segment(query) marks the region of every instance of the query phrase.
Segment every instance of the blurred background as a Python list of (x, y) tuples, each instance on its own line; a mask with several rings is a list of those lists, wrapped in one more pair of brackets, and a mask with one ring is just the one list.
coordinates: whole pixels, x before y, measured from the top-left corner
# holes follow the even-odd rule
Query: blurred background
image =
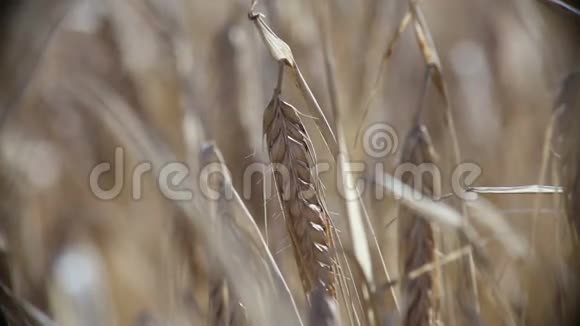
[[(222, 151), (235, 190), (251, 189), (242, 199), (289, 287), (302, 316), (309, 310), (278, 200), (263, 199), (264, 177), (244, 180), (246, 168), (255, 162), (270, 162), (263, 138), (262, 117), (276, 84), (278, 68), (249, 18), (250, 1), (218, 0), (70, 0), (30, 1), (4, 0), (0, 6), (3, 27), (0, 36), (0, 227), (2, 244), (1, 311), (9, 325), (130, 325), (219, 325), (210, 321), (214, 279), (248, 288), (260, 288), (235, 272), (243, 273), (245, 256), (236, 258), (236, 238), (211, 229), (211, 205), (196, 192), (190, 204), (176, 204), (161, 195), (154, 178), (144, 178), (142, 199), (132, 200), (132, 173), (121, 174), (125, 186), (113, 200), (98, 200), (89, 186), (89, 175), (96, 165), (106, 161), (117, 167), (115, 148), (123, 148), (125, 172), (145, 161), (153, 163), (153, 175), (168, 161), (186, 162), (191, 169), (193, 189), (205, 158), (199, 153), (211, 142)], [(576, 114), (569, 114), (570, 129), (553, 125), (554, 135), (546, 138), (565, 78), (580, 68), (580, 16), (546, 1), (506, 0), (419, 0), (440, 61), (448, 99), (433, 85), (424, 93), (425, 108), (421, 119), (430, 132), (443, 176), (443, 194), (451, 193), (450, 179), (456, 163), (445, 110), (452, 112), (462, 161), (476, 163), (483, 171), (474, 186), (567, 185), (577, 179), (574, 173), (562, 168), (567, 153), (576, 151)], [(401, 151), (379, 158), (368, 157), (357, 134), (375, 122), (392, 125), (401, 144), (412, 127), (425, 80), (426, 65), (412, 26), (403, 31), (384, 64), (385, 53), (409, 7), (409, 1), (389, 0), (332, 1), (262, 0), (255, 6), (275, 33), (291, 47), (293, 56), (333, 128), (340, 124), (352, 162), (383, 163), (385, 172), (395, 171)], [(577, 260), (573, 214), (565, 200), (576, 198), (569, 186), (564, 194), (482, 194), (479, 203), (490, 210), (470, 209), (469, 214), (484, 215), (473, 221), (485, 243), (485, 257), (463, 256), (443, 267), (446, 281), (437, 323), (447, 325), (550, 325), (572, 323), (576, 310)], [(398, 202), (389, 197), (378, 200), (365, 191), (364, 199), (372, 225), (367, 227), (376, 294), (370, 300), (380, 313), (375, 325), (397, 324), (396, 308), (389, 296), (383, 258), (393, 280), (400, 279), (397, 230)], [(320, 175), (330, 214), (345, 248), (353, 248), (346, 209), (338, 188), (334, 162), (299, 91), (285, 80), (283, 98), (298, 108), (314, 145), (318, 161), (331, 163), (332, 171)], [(515, 258), (484, 224), (490, 211), (498, 215), (534, 254)], [(463, 247), (455, 231), (436, 224), (440, 258)], [(333, 78), (341, 104), (339, 121), (332, 111), (323, 41), (327, 40), (335, 71)], [(266, 295), (251, 303), (230, 294), (232, 317), (237, 308), (277, 311)], [(116, 175), (104, 174), (99, 181), (104, 190), (116, 186)], [(225, 325), (269, 325), (251, 318), (242, 322), (233, 317)], [(475, 261), (477, 278), (467, 282), (464, 268)], [(377, 177), (373, 168), (358, 176), (373, 186)], [(441, 200), (460, 211), (462, 203), (452, 196)], [(470, 300), (461, 291), (474, 283), (478, 290)], [(218, 212), (229, 204), (218, 203)], [(327, 33), (320, 25), (327, 19)], [(351, 324), (344, 315), (342, 325)], [(572, 87), (571, 97), (580, 92)]]

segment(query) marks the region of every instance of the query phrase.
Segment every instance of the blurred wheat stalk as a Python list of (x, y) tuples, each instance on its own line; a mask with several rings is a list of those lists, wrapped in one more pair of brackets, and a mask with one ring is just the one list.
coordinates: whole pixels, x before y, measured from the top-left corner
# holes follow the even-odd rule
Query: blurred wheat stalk
[[(545, 48), (518, 60), (543, 63), (517, 70), (513, 57), (520, 54), (513, 44), (547, 43), (555, 30), (564, 41), (571, 32), (542, 6), (517, 0), (513, 9), (498, 3), (482, 11), (481, 33), (495, 39), (495, 44), (457, 41), (461, 46), (451, 46), (455, 27), (436, 14), (451, 8), (477, 15), (478, 3), (364, 0), (360, 3), (343, 2), (273, 1), (263, 3), (184, 0), (90, 0), (8, 1), (0, 5), (4, 26), (0, 54), (3, 73), (0, 79), (0, 222), (1, 239), (0, 312), (8, 325), (455, 325), (478, 324), (539, 325), (572, 322), (577, 293), (578, 159), (578, 75), (570, 73), (574, 59), (548, 60)], [(486, 166), (484, 179), (465, 191), (480, 193), (477, 201), (464, 201), (461, 196), (433, 197), (434, 180), (417, 185), (411, 175), (393, 176), (393, 164), (437, 164), (448, 175), (467, 158)], [(514, 91), (499, 99), (506, 112), (480, 109), (473, 114), (485, 121), (497, 122), (503, 113), (502, 145), (494, 145), (494, 124), (486, 124), (485, 145), (478, 147), (476, 131), (461, 100), (471, 82), (483, 93), (485, 74), (493, 75), (498, 85)], [(387, 158), (371, 158), (360, 151), (361, 131), (369, 120), (391, 123), (405, 139), (396, 163)], [(113, 169), (98, 180), (104, 190), (124, 185), (112, 200), (99, 200), (88, 185), (92, 168), (105, 161)], [(388, 197), (375, 200), (357, 187), (349, 163), (364, 162), (382, 169), (359, 176)], [(164, 165), (187, 162), (188, 172), (181, 182), (166, 190), (157, 182)], [(245, 179), (244, 171), (253, 163), (267, 164), (259, 181)], [(524, 222), (516, 222), (504, 207), (514, 203), (525, 204)], [(191, 200), (167, 200), (167, 191), (192, 190)], [(477, 61), (479, 51), (496, 54), (494, 73), (485, 60)], [(569, 76), (562, 85), (556, 77), (534, 84), (533, 79), (560, 73)], [(317, 171), (318, 163), (328, 163), (334, 181)], [(535, 104), (537, 117), (519, 112), (517, 107)], [(390, 107), (397, 101), (404, 108), (420, 102), (417, 112)], [(532, 35), (512, 43), (517, 28)], [(524, 16), (524, 28), (512, 22), (515, 14)], [(539, 218), (546, 205), (552, 218)], [(455, 80), (475, 73), (475, 80)], [(134, 200), (135, 187), (139, 188), (141, 200)], [(531, 155), (513, 148), (530, 148)], [(147, 169), (132, 170), (148, 161)], [(398, 94), (388, 91), (399, 83)], [(114, 155), (122, 148), (122, 162)], [(273, 185), (275, 197), (266, 197)], [(125, 174), (112, 173), (123, 166)]]

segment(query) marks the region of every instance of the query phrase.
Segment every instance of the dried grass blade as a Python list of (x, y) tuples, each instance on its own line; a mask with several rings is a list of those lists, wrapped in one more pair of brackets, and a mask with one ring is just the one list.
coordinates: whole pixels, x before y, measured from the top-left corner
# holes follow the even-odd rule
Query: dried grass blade
[(325, 115), (302, 74), (292, 55), (290, 47), (273, 32), (263, 19), (264, 15), (260, 13), (255, 13), (252, 8), (248, 16), (250, 20), (254, 21), (255, 25), (262, 37), (272, 56), (277, 62), (281, 62), (290, 67), (297, 86), (306, 102), (308, 108), (315, 119), (316, 124), (329, 150), (335, 158), (338, 153), (338, 147), (336, 137)]
[(500, 241), (506, 250), (512, 257), (519, 258), (523, 258), (530, 253), (528, 241), (517, 232), (509, 224), (502, 215), (500, 211), (495, 208), (489, 201), (480, 198), (476, 201), (466, 201), (467, 205), (471, 208), (472, 214), (472, 218), (490, 229), (495, 237)]
[[(445, 113), (448, 126), (453, 147), (454, 159), (454, 163), (458, 166), (461, 162), (461, 155), (457, 132), (447, 89), (443, 76), (443, 72), (440, 59), (428, 27), (423, 13), (416, 0), (410, 0), (410, 9), (412, 13), (415, 33), (419, 47), (420, 48), (426, 63), (429, 67), (434, 67), (432, 74), (432, 77), (435, 85), (442, 94), (446, 104), (446, 108)], [(464, 216), (467, 213), (464, 208)]]
[(264, 15), (260, 13), (254, 13), (252, 10), (248, 15), (249, 19), (253, 21), (255, 26), (262, 38), (272, 57), (278, 62), (283, 62), (289, 66), (294, 67), (295, 63), (291, 49), (282, 39), (277, 36), (267, 24), (264, 19)]
[(559, 186), (535, 185), (524, 185), (522, 186), (510, 186), (488, 187), (470, 187), (466, 188), (466, 192), (473, 192), (483, 194), (547, 194), (564, 193), (564, 188)]
[[(451, 142), (453, 157), (453, 163), (458, 167), (462, 162), (462, 158), (453, 111), (451, 100), (448, 93), (448, 88), (446, 84), (440, 58), (422, 10), (416, 0), (409, 0), (409, 6), (414, 18), (414, 25), (415, 35), (424, 60), (432, 72), (432, 77), (435, 85), (443, 97), (445, 104), (445, 120), (449, 131), (449, 135)], [(460, 269), (453, 283), (454, 291), (456, 295), (462, 297), (459, 313), (459, 317), (464, 319), (463, 323), (467, 322), (473, 318), (471, 308), (479, 306), (478, 299), (473, 293), (468, 293), (464, 290), (475, 283), (475, 276), (470, 273), (471, 269), (468, 263), (462, 261)], [(468, 230), (464, 228), (464, 232), (459, 234), (457, 239), (460, 245), (477, 244), (474, 240), (477, 232), (473, 229)], [(467, 206), (463, 201), (460, 203), (462, 215), (465, 219), (469, 217), (469, 211)]]
[(372, 271), (372, 263), (368, 239), (361, 209), (363, 203), (352, 174), (347, 172), (350, 157), (345, 137), (341, 117), (343, 100), (340, 97), (339, 82), (335, 73), (335, 64), (330, 42), (329, 37), (330, 33), (329, 28), (329, 15), (330, 9), (328, 5), (328, 1), (325, 1), (326, 6), (319, 8), (319, 27), (325, 66), (328, 91), (330, 96), (331, 107), (335, 120), (335, 128), (338, 134), (338, 142), (340, 154), (337, 159), (337, 167), (340, 171), (341, 177), (339, 182), (343, 192), (347, 214), (347, 218), (352, 241), (354, 254), (364, 273), (366, 280), (374, 285), (374, 277)]
[[(538, 184), (544, 184), (546, 181), (548, 166), (550, 164), (552, 156), (551, 152), (553, 144), (554, 132), (554, 128), (557, 122), (558, 115), (561, 111), (561, 107), (559, 107), (551, 114), (549, 123), (544, 133), (544, 139), (542, 151), (542, 159), (538, 179)], [(542, 193), (537, 193), (534, 199), (533, 208), (534, 210), (532, 218), (531, 242), (532, 246), (536, 244), (537, 222), (540, 210), (540, 194)]]
[(292, 70), (294, 76), (298, 87), (302, 94), (311, 113), (315, 117), (315, 122), (329, 150), (333, 157), (338, 156), (338, 146), (336, 136), (318, 102), (314, 96), (311, 90), (297, 65), (295, 65)]
[[(222, 211), (221, 216), (224, 225), (231, 224), (233, 228), (239, 232), (239, 241), (248, 241), (251, 248), (256, 251), (255, 256), (261, 258), (271, 271), (278, 287), (284, 290), (286, 296), (298, 319), (300, 319), (300, 315), (294, 299), (287, 284), (272, 255), (258, 227), (246, 206), (231, 182), (230, 174), (220, 150), (215, 144), (208, 143), (203, 146), (200, 158), (200, 162), (202, 166), (206, 167), (210, 164), (218, 164), (219, 173), (223, 176), (223, 180), (219, 184), (215, 184), (211, 187), (220, 193), (220, 202), (218, 205)], [(238, 315), (239, 308), (234, 309), (234, 317)], [(223, 291), (223, 287), (219, 286), (217, 291)], [(225, 199), (231, 197), (230, 200)]]
[[(177, 218), (185, 217), (187, 223), (198, 230), (201, 240), (224, 268), (227, 278), (236, 280), (232, 285), (236, 293), (240, 296), (240, 300), (245, 303), (246, 310), (249, 321), (256, 325), (268, 326), (275, 323), (286, 326), (303, 325), (302, 321), (286, 298), (282, 294), (288, 291), (274, 281), (273, 287), (271, 282), (263, 282), (274, 274), (279, 277), (279, 270), (270, 268), (268, 263), (273, 261), (270, 254), (266, 259), (255, 255), (255, 248), (252, 239), (234, 228), (226, 225), (219, 226), (224, 231), (222, 237), (210, 236), (213, 230), (207, 222), (206, 213), (207, 209), (198, 199), (201, 194), (195, 194), (195, 201), (171, 201), (181, 214)], [(151, 139), (143, 122), (135, 115), (135, 111), (120, 97), (104, 85), (89, 83), (83, 87), (76, 90), (83, 94), (80, 98), (87, 102), (87, 108), (97, 121), (101, 123), (117, 137), (124, 148), (131, 149), (131, 154), (135, 156), (138, 160), (151, 162), (154, 174), (158, 176), (160, 167), (164, 167), (166, 162), (173, 162), (178, 161), (175, 156), (163, 143), (146, 141)], [(196, 180), (190, 174), (184, 184), (195, 184), (200, 180)], [(91, 93), (82, 93), (82, 89), (94, 91)], [(233, 261), (232, 257), (240, 258)]]
[[(409, 280), (415, 279), (423, 274), (433, 272), (436, 268), (444, 266), (470, 255), (471, 250), (471, 246), (467, 246), (455, 250), (445, 255), (439, 259), (438, 263), (432, 262), (427, 263), (416, 269), (408, 273), (406, 276)], [(391, 282), (386, 284), (385, 286), (393, 286), (401, 281), (399, 280), (394, 280)]]
[(370, 111), (371, 105), (379, 90), (381, 81), (388, 62), (392, 55), (394, 51), (395, 46), (403, 33), (407, 28), (412, 19), (411, 11), (407, 11), (401, 20), (397, 30), (388, 44), (386, 50), (381, 59), (381, 60), (374, 83), (366, 100), (363, 107), (363, 115), (361, 121), (360, 126), (357, 131), (355, 138), (355, 143), (358, 143), (362, 129), (363, 122), (365, 121)]
[(340, 145), (342, 154), (340, 156), (338, 169), (341, 171), (341, 179), (339, 182), (342, 184), (345, 198), (345, 203), (347, 211), (347, 218), (353, 244), (353, 248), (354, 254), (362, 269), (366, 279), (372, 283), (374, 280), (372, 269), (372, 263), (368, 239), (361, 209), (360, 204), (362, 200), (355, 183), (352, 174), (345, 172), (346, 168), (349, 163), (349, 158), (345, 143), (344, 136), (340, 134)]
[[(331, 107), (334, 117), (335, 127), (338, 134), (338, 142), (340, 153), (336, 159), (338, 168), (341, 174), (339, 182), (345, 197), (346, 215), (354, 251), (354, 259), (357, 265), (363, 271), (359, 276), (364, 280), (359, 282), (353, 273), (339, 234), (335, 232), (339, 247), (343, 254), (344, 262), (348, 271), (358, 304), (360, 305), (361, 311), (365, 315), (367, 323), (374, 324), (377, 318), (374, 310), (366, 308), (369, 293), (374, 290), (374, 280), (370, 250), (365, 228), (363, 223), (361, 210), (362, 200), (356, 188), (352, 189), (355, 183), (351, 174), (346, 172), (346, 166), (350, 160), (341, 122), (341, 99), (339, 95), (339, 82), (335, 73), (335, 64), (329, 38), (329, 15), (330, 9), (329, 2), (325, 1), (326, 6), (317, 6), (313, 4), (319, 15), (319, 32), (321, 40), (325, 66), (328, 91), (330, 96)], [(346, 284), (346, 277), (342, 274), (338, 274), (341, 279), (340, 284), (345, 288), (341, 290), (345, 306), (354, 308), (347, 310), (350, 322), (354, 324), (351, 316), (354, 312), (357, 323), (361, 324), (352, 298), (349, 294), (349, 288)], [(369, 286), (366, 288), (360, 288), (362, 282)], [(396, 301), (395, 293), (392, 292), (395, 303)], [(391, 276), (386, 271), (388, 280)], [(362, 291), (364, 299), (360, 297)]]
[[(209, 269), (212, 273), (209, 277), (208, 312), (208, 321), (210, 326), (226, 326), (239, 325), (245, 322), (244, 312), (240, 309), (241, 305), (238, 297), (234, 292), (231, 285), (217, 259), (209, 254)], [(213, 145), (204, 144), (200, 157), (201, 164), (205, 169), (212, 164), (216, 164), (216, 172), (221, 172), (220, 176), (213, 174), (207, 178), (207, 186), (211, 189), (217, 190), (220, 196), (217, 200), (208, 199), (208, 212), (211, 218), (210, 223), (214, 229), (212, 233), (213, 236), (222, 237), (222, 233), (220, 220), (225, 225), (232, 222), (231, 217), (232, 213), (230, 209), (232, 205), (226, 198), (227, 195), (226, 184), (231, 183), (227, 174), (221, 153), (213, 148)]]
[(405, 184), (400, 180), (385, 172), (383, 179), (377, 179), (376, 182), (380, 185), (394, 197), (399, 200), (405, 205), (423, 216), (443, 225), (450, 226), (456, 228), (461, 228), (463, 222), (461, 214), (451, 207), (450, 206), (440, 202), (436, 202), (424, 196), (414, 189)]

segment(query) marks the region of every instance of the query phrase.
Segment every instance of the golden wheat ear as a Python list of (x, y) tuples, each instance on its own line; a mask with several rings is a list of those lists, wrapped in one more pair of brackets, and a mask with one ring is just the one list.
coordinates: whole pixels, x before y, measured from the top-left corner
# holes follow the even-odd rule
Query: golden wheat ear
[(275, 179), (279, 195), (284, 211), (288, 232), (291, 238), (304, 289), (307, 295), (321, 286), (327, 294), (334, 297), (336, 285), (334, 269), (334, 261), (330, 253), (334, 246), (332, 237), (330, 219), (323, 203), (319, 189), (317, 177), (312, 171), (315, 165), (309, 138), (295, 108), (283, 101), (276, 94), (264, 112), (264, 130), (267, 142), (269, 155), (275, 169)]

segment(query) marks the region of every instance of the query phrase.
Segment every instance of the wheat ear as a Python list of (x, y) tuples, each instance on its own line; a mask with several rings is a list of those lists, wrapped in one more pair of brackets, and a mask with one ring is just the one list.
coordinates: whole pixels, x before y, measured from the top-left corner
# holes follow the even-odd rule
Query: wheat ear
[[(399, 240), (399, 251), (401, 263), (402, 286), (401, 290), (405, 304), (402, 326), (425, 326), (433, 324), (434, 314), (433, 308), (434, 306), (432, 293), (434, 280), (432, 273), (427, 273), (412, 279), (407, 277), (410, 273), (426, 264), (431, 263), (434, 259), (434, 236), (433, 229), (429, 221), (406, 207), (402, 206), (400, 211), (398, 232)], [(426, 127), (418, 124), (406, 138), (402, 156), (402, 163), (409, 163), (417, 165), (433, 163), (433, 156)], [(424, 195), (431, 196), (433, 192), (433, 180), (431, 174), (423, 174), (421, 189), (417, 189)], [(402, 176), (402, 182), (412, 187), (418, 187), (412, 173), (407, 173)]]
[(275, 168), (275, 179), (280, 198), (284, 211), (287, 226), (292, 242), (304, 289), (307, 294), (319, 288), (323, 288), (325, 293), (334, 297), (336, 283), (333, 262), (330, 251), (333, 246), (333, 241), (328, 213), (320, 196), (317, 178), (312, 172), (315, 162), (309, 138), (295, 108), (279, 98), (279, 87), (264, 112), (263, 126), (270, 158)]

